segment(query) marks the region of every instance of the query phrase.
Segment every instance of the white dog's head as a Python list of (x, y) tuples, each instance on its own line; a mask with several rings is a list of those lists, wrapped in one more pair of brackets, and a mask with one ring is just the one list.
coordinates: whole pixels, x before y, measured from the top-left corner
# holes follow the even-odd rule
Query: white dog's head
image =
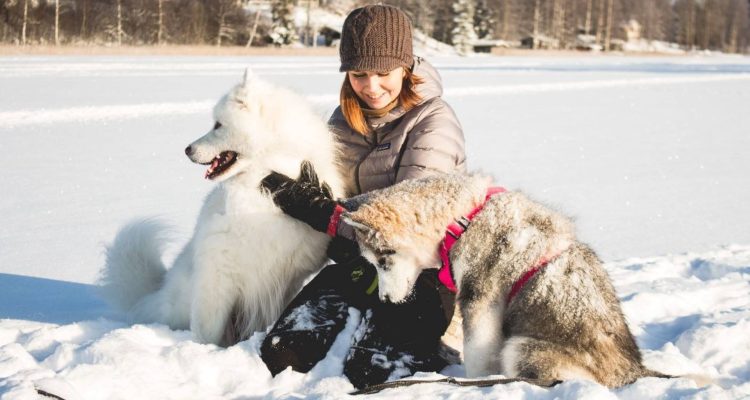
[(406, 181), (385, 189), (368, 193), (359, 209), (342, 214), (342, 220), (353, 227), (363, 256), (377, 268), (379, 282), (379, 296), (383, 301), (404, 302), (409, 295), (422, 269), (436, 268), (440, 265), (439, 248), (448, 224), (471, 209), (482, 200), (490, 181), (486, 176), (451, 174)]
[(213, 112), (215, 123), (213, 128), (203, 136), (189, 145), (184, 151), (192, 162), (209, 166), (205, 174), (205, 179), (220, 181), (224, 181), (241, 172), (253, 157), (253, 153), (268, 147), (260, 141), (271, 140), (267, 134), (270, 130), (266, 124), (272, 119), (264, 118), (263, 102), (257, 100), (270, 95), (269, 84), (257, 77), (248, 68), (245, 72), (243, 81), (228, 92), (216, 105)]

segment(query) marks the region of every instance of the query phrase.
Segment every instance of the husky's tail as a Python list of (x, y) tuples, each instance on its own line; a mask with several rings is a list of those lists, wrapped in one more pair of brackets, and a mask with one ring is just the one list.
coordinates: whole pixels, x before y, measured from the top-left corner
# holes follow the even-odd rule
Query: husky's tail
[(643, 377), (651, 377), (672, 379), (675, 378), (686, 378), (693, 381), (697, 387), (703, 387), (711, 385), (716, 383), (714, 379), (708, 375), (704, 374), (697, 374), (671, 375), (667, 374), (657, 371), (646, 368), (645, 367)]
[(99, 281), (100, 294), (109, 305), (121, 312), (130, 313), (138, 302), (150, 294), (159, 290), (164, 280), (166, 269), (161, 259), (165, 228), (161, 222), (155, 219), (144, 219), (131, 222), (120, 229), (111, 245), (106, 247), (106, 262)]

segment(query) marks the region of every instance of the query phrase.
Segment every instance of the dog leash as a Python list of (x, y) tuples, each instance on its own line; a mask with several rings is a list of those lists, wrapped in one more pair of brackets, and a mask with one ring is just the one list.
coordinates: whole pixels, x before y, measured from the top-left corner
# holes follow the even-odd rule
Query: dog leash
[(481, 379), (471, 380), (459, 380), (452, 377), (447, 377), (442, 379), (430, 380), (416, 380), (412, 379), (406, 380), (398, 380), (372, 385), (350, 393), (352, 395), (360, 395), (377, 393), (386, 389), (410, 386), (418, 384), (435, 383), (445, 383), (457, 386), (489, 387), (499, 384), (507, 384), (517, 382), (524, 382), (538, 386), (550, 388), (562, 382), (555, 380), (516, 378)]

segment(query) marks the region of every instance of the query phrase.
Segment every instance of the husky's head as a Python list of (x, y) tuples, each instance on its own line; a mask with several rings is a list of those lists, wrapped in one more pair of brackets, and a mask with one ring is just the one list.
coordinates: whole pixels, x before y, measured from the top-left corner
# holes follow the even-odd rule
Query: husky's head
[(264, 118), (262, 102), (258, 100), (270, 96), (270, 85), (257, 77), (248, 69), (245, 73), (243, 81), (228, 92), (216, 105), (213, 112), (215, 123), (212, 129), (203, 136), (189, 145), (184, 151), (192, 162), (209, 166), (205, 173), (205, 178), (211, 180), (224, 181), (240, 173), (249, 165), (254, 153), (266, 148), (264, 141), (268, 139), (268, 135), (262, 134), (271, 131), (266, 125), (271, 118)]
[(343, 221), (354, 228), (361, 254), (376, 267), (378, 274), (379, 296), (381, 300), (397, 303), (404, 302), (411, 292), (418, 276), (423, 269), (436, 268), (440, 265), (439, 247), (445, 234), (445, 228), (455, 218), (465, 213), (481, 201), (489, 183), (489, 178), (476, 175), (442, 175), (415, 180), (405, 181), (391, 187), (367, 194), (365, 202), (355, 211), (347, 212), (342, 215)]
[(361, 219), (357, 212), (341, 215), (344, 221), (354, 227), (362, 256), (375, 266), (378, 274), (378, 292), (381, 300), (399, 303), (405, 301), (411, 292), (418, 276), (423, 269), (436, 266), (437, 251), (430, 246), (418, 247), (414, 245), (414, 238), (406, 236), (408, 229), (402, 231), (383, 226), (376, 221), (365, 221)]

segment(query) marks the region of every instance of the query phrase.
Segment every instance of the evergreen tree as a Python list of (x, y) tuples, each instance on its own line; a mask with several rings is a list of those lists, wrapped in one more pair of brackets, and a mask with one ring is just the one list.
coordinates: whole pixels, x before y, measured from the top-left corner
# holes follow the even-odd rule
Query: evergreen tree
[(277, 0), (273, 2), (272, 9), (272, 18), (273, 24), (269, 36), (271, 43), (277, 46), (288, 45), (298, 41), (298, 37), (294, 20), (294, 6), (292, 0)]
[(477, 35), (474, 24), (474, 13), (475, 15), (474, 1), (470, 0), (456, 0), (453, 4), (454, 20), (453, 18), (454, 26), (451, 32), (451, 37), (452, 43), (456, 49), (461, 54), (468, 54), (473, 52), (473, 43), (477, 40)]
[(476, 34), (479, 39), (490, 39), (494, 37), (494, 30), (495, 22), (492, 10), (488, 7), (487, 0), (477, 0), (474, 16), (474, 25)]

